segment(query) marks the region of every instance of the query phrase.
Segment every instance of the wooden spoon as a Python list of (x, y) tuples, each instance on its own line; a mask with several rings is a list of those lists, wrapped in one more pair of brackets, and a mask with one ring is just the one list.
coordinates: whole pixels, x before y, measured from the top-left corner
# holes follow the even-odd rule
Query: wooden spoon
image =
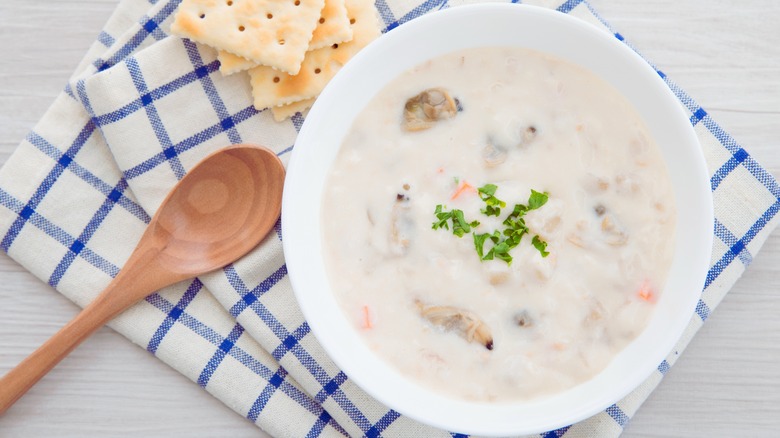
[(272, 228), (280, 214), (284, 169), (278, 157), (266, 148), (243, 145), (235, 145), (211, 154), (192, 169), (171, 191), (160, 206), (124, 267), (99, 296), (69, 323), (0, 380), (0, 415), (4, 412), (79, 344), (115, 316), (159, 289), (222, 267), (236, 260), (254, 248)]

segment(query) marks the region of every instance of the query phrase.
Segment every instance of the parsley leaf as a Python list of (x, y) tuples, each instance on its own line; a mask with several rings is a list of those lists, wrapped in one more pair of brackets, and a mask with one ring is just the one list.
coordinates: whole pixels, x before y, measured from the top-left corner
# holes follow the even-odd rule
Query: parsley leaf
[[(472, 232), (474, 238), (475, 248), (480, 259), (483, 260), (492, 260), (493, 248), (488, 252), (488, 255), (485, 255), (484, 250), (484, 246), (485, 242), (489, 239), (493, 242), (494, 246), (500, 242), (501, 238), (501, 233), (497, 230), (492, 233), (493, 234), (488, 233), (478, 234)], [(489, 254), (490, 258), (487, 258)]]
[(452, 223), (452, 230), (453, 234), (459, 237), (463, 237), (466, 233), (470, 232), (472, 227), (477, 227), (480, 223), (476, 220), (469, 222), (465, 219), (463, 211), (458, 209), (454, 209), (448, 212), (443, 210), (447, 206), (437, 205), (435, 209), (434, 214), (438, 220), (432, 223), (432, 229), (437, 230), (435, 229), (443, 228), (449, 230), (449, 223)]
[(497, 186), (493, 184), (487, 184), (477, 190), (481, 199), (486, 203), (486, 207), (480, 210), (482, 213), (488, 216), (499, 216), (501, 209), (505, 207), (507, 204), (494, 196), (497, 189)]
[(531, 194), (528, 201), (528, 210), (535, 210), (545, 205), (548, 200), (548, 193), (541, 193), (536, 191), (532, 189)]
[(463, 211), (455, 208), (452, 212), (453, 219), (452, 220), (453, 229), (453, 233), (459, 237), (463, 237), (464, 234), (471, 231), (471, 227), (475, 227), (479, 225), (478, 221), (467, 222), (464, 216)]
[(447, 222), (452, 216), (452, 212), (443, 212), (443, 206), (439, 204), (435, 207), (434, 215), (437, 217), (438, 221), (433, 222), (432, 228), (435, 230), (439, 228), (444, 228), (449, 230), (449, 226), (448, 226)]
[(535, 235), (532, 240), (532, 244), (540, 253), (543, 258), (548, 256), (549, 252), (546, 251), (547, 244), (548, 243), (540, 239), (539, 235)]
[(486, 239), (491, 236), (489, 233), (485, 233), (481, 234), (472, 233), (476, 250), (478, 255), (481, 260), (484, 256), (484, 246)]
[(523, 220), (521, 225), (518, 221), (518, 226), (512, 228), (508, 228), (504, 230), (503, 234), (506, 236), (508, 244), (513, 248), (518, 246), (523, 236), (528, 233), (528, 229), (525, 225)]
[[(477, 190), (479, 193), (484, 194), (488, 196), (493, 196), (497, 190), (497, 186), (493, 184), (487, 184)], [(485, 198), (481, 196), (484, 201)]]
[(504, 221), (503, 224), (512, 227), (516, 226), (513, 224), (518, 221), (522, 221), (523, 227), (525, 224), (522, 216), (529, 210), (528, 207), (522, 204), (516, 204), (513, 209), (512, 213), (510, 213)]
[(494, 246), (493, 250), (495, 258), (505, 261), (507, 265), (511, 266), (513, 258), (509, 253), (510, 249), (509, 245), (504, 241)]

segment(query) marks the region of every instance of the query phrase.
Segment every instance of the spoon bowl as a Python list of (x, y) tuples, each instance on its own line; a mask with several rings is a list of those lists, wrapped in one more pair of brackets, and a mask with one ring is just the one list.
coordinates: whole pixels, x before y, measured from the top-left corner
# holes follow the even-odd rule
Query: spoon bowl
[(100, 294), (69, 323), (0, 380), (0, 415), (4, 412), (80, 343), (115, 316), (161, 288), (223, 267), (248, 253), (267, 235), (279, 218), (285, 170), (279, 158), (267, 148), (245, 145), (235, 145), (220, 150), (206, 157), (185, 175), (169, 193), (157, 210), (133, 252), (119, 273)]
[(255, 247), (276, 222), (281, 198), (281, 182), (284, 177), (284, 170), (279, 159), (270, 150), (253, 147), (233, 146), (222, 150), (207, 157), (187, 174), (169, 194), (158, 210), (149, 228), (153, 238), (165, 243), (165, 255), (159, 260), (166, 269), (189, 277), (225, 266), (236, 259), (236, 254), (244, 254)]

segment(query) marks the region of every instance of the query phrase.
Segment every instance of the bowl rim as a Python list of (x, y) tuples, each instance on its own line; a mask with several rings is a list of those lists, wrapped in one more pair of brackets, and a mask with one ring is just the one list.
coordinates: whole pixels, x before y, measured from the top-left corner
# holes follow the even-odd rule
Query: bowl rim
[[(709, 265), (713, 237), (712, 228), (714, 217), (708, 172), (696, 135), (680, 102), (650, 64), (612, 35), (580, 19), (542, 7), (512, 4), (483, 3), (455, 7), (431, 13), (407, 22), (377, 39), (362, 51), (341, 70), (317, 99), (299, 133), (288, 166), (283, 198), (282, 217), (283, 247), (293, 291), (313, 334), (337, 366), (364, 391), (392, 409), (426, 424), (457, 432), (491, 436), (538, 433), (570, 425), (600, 412), (620, 400), (642, 383), (672, 350), (687, 326), (701, 292)], [(693, 247), (693, 254), (683, 254), (689, 266), (673, 278), (687, 278), (679, 288), (685, 295), (686, 312), (671, 313), (668, 330), (677, 334), (654, 346), (640, 370), (629, 372), (618, 388), (607, 388), (608, 397), (599, 395), (576, 406), (567, 405), (554, 415), (537, 415), (540, 408), (527, 410), (528, 402), (488, 405), (451, 400), (408, 381), (378, 358), (362, 357), (373, 355), (366, 345), (354, 345), (357, 334), (344, 332), (344, 314), (333, 315), (335, 304), (320, 255), (319, 202), (312, 221), (312, 199), (320, 199), (311, 192), (321, 193), (324, 185), (316, 185), (324, 163), (336, 153), (321, 144), (332, 145), (336, 136), (340, 147), (344, 127), (332, 128), (326, 124), (346, 123), (336, 109), (343, 89), (351, 87), (380, 90), (385, 83), (371, 85), (357, 82), (365, 72), (387, 67), (388, 61), (383, 59), (383, 53), (393, 53), (397, 46), (409, 42), (408, 34), (424, 34), (434, 26), (447, 27), (453, 23), (470, 26), (487, 21), (512, 19), (560, 27), (598, 44), (618, 58), (604, 58), (619, 68), (630, 67), (658, 97), (661, 107), (670, 114), (664, 116), (680, 134), (677, 146), (682, 152), (671, 157), (663, 147), (665, 160), (669, 166), (685, 166), (690, 184), (684, 193), (697, 195), (685, 208), (698, 210), (698, 216), (683, 228), (692, 235), (681, 236), (679, 223), (675, 238)], [(411, 54), (425, 60), (465, 47), (459, 46), (434, 55)], [(673, 269), (679, 264), (681, 251), (692, 251), (677, 244)], [(561, 396), (555, 396), (540, 405), (550, 411)], [(627, 352), (645, 332), (618, 355), (642, 353), (636, 349)], [(614, 361), (596, 377), (614, 372)], [(405, 59), (401, 63), (410, 67), (419, 63)], [(675, 185), (675, 196), (679, 198), (681, 189)], [(401, 67), (394, 66), (385, 70), (396, 71)], [(307, 210), (309, 214), (307, 219), (300, 218)], [(513, 41), (511, 45), (527, 45)], [(583, 58), (583, 62), (597, 62)]]

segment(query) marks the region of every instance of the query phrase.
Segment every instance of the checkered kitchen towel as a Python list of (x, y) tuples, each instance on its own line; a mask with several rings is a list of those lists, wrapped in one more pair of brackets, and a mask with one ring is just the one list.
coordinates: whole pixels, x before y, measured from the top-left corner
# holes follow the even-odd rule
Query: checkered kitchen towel
[[(178, 0), (123, 0), (67, 87), (0, 172), (0, 245), (18, 262), (83, 307), (117, 274), (166, 192), (201, 158), (224, 145), (243, 142), (267, 145), (286, 161), (304, 117), (299, 114), (283, 124), (273, 123), (270, 113), (253, 110), (247, 78), (243, 74), (222, 78), (212, 50), (168, 35), (167, 30)], [(111, 326), (185, 375), (274, 436), (461, 436), (418, 424), (370, 398), (330, 361), (311, 333), (296, 304), (286, 272), (281, 245), (279, 226), (252, 254), (218, 272), (162, 290), (112, 321)], [(688, 112), (703, 147), (712, 177), (716, 217), (712, 263), (701, 299), (685, 334), (657, 371), (629, 396), (590, 419), (542, 436), (617, 436), (752, 259), (776, 224), (780, 186), (707, 113), (660, 72)], [(386, 31), (429, 11), (455, 6), (456, 0), (376, 0)], [(530, 2), (579, 17), (623, 39), (608, 27), (584, 0), (539, 0)]]

